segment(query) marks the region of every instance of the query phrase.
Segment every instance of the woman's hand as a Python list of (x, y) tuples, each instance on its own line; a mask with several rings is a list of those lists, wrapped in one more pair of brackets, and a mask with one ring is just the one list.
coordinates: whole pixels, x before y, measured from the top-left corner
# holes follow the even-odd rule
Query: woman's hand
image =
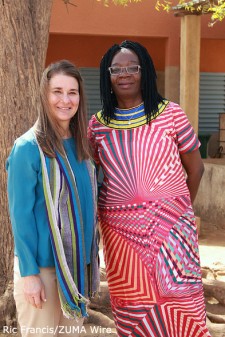
[(46, 302), (45, 290), (44, 285), (39, 275), (30, 275), (32, 276), (28, 276), (24, 277), (24, 293), (26, 301), (36, 308), (41, 309), (42, 309), (42, 302)]

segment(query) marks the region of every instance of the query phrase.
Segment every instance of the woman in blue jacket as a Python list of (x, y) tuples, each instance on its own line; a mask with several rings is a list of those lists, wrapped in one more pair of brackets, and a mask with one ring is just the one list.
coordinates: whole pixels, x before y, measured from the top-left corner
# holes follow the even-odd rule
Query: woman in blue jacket
[(43, 73), (40, 87), (41, 105), (38, 120), (32, 128), (16, 140), (7, 162), (8, 180), (8, 193), (9, 207), (15, 245), (14, 284), (14, 294), (18, 315), (18, 319), (22, 336), (67, 336), (79, 334), (86, 311), (87, 297), (97, 290), (99, 280), (97, 262), (96, 198), (96, 188), (94, 167), (89, 158), (88, 142), (86, 137), (87, 123), (86, 107), (82, 79), (78, 70), (73, 64), (65, 59), (49, 66)]

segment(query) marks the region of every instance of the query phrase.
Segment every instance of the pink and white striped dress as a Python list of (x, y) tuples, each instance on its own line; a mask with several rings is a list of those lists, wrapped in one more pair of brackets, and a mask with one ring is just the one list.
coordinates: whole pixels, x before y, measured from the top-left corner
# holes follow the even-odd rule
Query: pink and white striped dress
[(99, 196), (99, 216), (103, 239), (107, 277), (115, 322), (119, 336), (190, 337), (206, 337), (210, 336), (205, 323), (205, 308), (200, 266), (196, 225), (185, 177), (179, 154), (197, 150), (200, 144), (185, 114), (178, 104), (166, 101), (159, 108), (158, 116), (147, 125), (143, 104), (132, 109), (116, 111), (116, 117), (106, 126), (100, 112), (93, 116), (89, 124), (89, 139), (95, 151), (95, 161), (102, 166), (104, 177)]

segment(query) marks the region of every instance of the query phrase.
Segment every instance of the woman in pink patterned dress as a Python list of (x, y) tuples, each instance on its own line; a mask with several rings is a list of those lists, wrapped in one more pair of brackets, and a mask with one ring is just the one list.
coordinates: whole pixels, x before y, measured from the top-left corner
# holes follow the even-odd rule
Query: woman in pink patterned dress
[(162, 98), (157, 91), (155, 69), (147, 50), (137, 42), (125, 41), (120, 45), (113, 45), (102, 58), (100, 69), (100, 84), (103, 107), (89, 122), (89, 138), (94, 150), (96, 163), (101, 165), (104, 177), (99, 196), (99, 216), (102, 232), (107, 275), (113, 313), (119, 336), (190, 337), (209, 337), (210, 335), (206, 326), (205, 308), (201, 275), (195, 218), (192, 207), (204, 169), (198, 148), (200, 144), (185, 114), (179, 105)]

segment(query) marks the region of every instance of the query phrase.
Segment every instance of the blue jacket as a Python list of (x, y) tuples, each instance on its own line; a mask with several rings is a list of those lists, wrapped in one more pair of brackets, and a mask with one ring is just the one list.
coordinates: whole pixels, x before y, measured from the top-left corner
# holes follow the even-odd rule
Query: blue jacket
[[(38, 147), (32, 130), (31, 129), (16, 140), (6, 164), (8, 175), (8, 195), (9, 209), (14, 238), (15, 248), (15, 253), (18, 257), (21, 276), (27, 276), (39, 273), (39, 267), (55, 267), (51, 244), (46, 211), (42, 180), (41, 161)], [(93, 222), (93, 200), (90, 179), (85, 164), (77, 160), (75, 144), (73, 138), (62, 141), (75, 177), (80, 200), (84, 226), (84, 230), (86, 257), (87, 264), (90, 263), (90, 255), (93, 232), (90, 232), (90, 228), (88, 224)]]

